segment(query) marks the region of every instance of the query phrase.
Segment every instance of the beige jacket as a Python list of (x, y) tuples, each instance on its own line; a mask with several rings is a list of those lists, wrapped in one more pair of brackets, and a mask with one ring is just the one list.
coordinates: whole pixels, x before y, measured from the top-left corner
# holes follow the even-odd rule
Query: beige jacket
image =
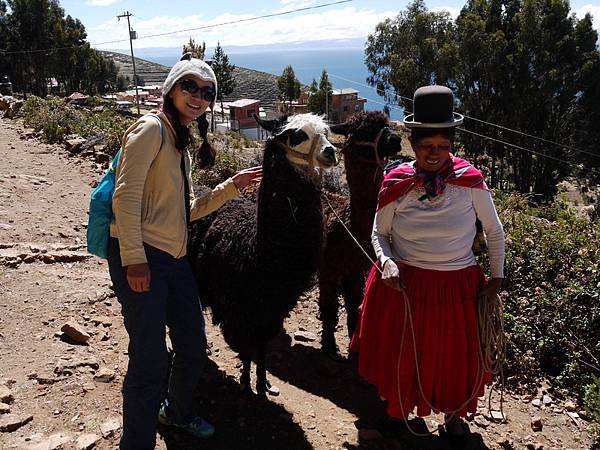
[[(163, 132), (162, 147), (159, 123), (156, 119), (147, 115), (142, 117), (127, 130), (123, 138), (121, 155), (116, 170), (116, 183), (112, 206), (115, 219), (110, 228), (111, 236), (119, 238), (121, 260), (124, 266), (147, 262), (143, 242), (164, 251), (177, 258), (185, 256), (188, 236), (185, 221), (184, 184), (180, 166), (181, 154), (175, 145), (175, 132), (164, 114), (160, 113)], [(195, 199), (192, 188), (190, 194), (190, 220), (196, 220), (213, 212), (229, 200), (238, 196), (239, 192), (232, 179), (228, 179), (206, 195)], [(190, 186), (192, 186), (190, 170), (190, 154), (185, 151), (185, 166)]]

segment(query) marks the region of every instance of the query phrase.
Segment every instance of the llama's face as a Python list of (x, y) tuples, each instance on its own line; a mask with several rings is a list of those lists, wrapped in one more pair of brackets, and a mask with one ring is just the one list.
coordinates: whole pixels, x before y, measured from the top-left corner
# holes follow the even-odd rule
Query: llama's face
[(397, 155), (401, 149), (402, 139), (401, 135), (395, 133), (389, 129), (385, 129), (380, 139), (379, 140), (377, 150), (380, 156), (385, 157), (389, 157)]
[(277, 136), (279, 140), (291, 148), (294, 152), (288, 152), (287, 156), (289, 161), (293, 164), (298, 165), (305, 165), (309, 162), (312, 162), (312, 166), (327, 169), (337, 164), (335, 148), (327, 139), (329, 128), (321, 117), (311, 114), (300, 114), (291, 117)]
[(372, 111), (360, 113), (353, 117), (347, 122), (331, 126), (331, 132), (338, 134), (342, 134), (349, 138), (344, 149), (345, 152), (350, 152), (354, 155), (366, 160), (373, 160), (382, 159), (398, 155), (401, 150), (402, 140), (402, 136), (392, 131), (389, 127), (389, 120), (381, 113)]
[(278, 121), (264, 121), (257, 119), (261, 126), (269, 131), (274, 132), (274, 139), (281, 143), (286, 149), (288, 161), (295, 166), (302, 168), (312, 167), (316, 169), (328, 169), (337, 163), (335, 148), (326, 138), (330, 128), (321, 117), (311, 114), (297, 114), (288, 119), (282, 118), (283, 124)]

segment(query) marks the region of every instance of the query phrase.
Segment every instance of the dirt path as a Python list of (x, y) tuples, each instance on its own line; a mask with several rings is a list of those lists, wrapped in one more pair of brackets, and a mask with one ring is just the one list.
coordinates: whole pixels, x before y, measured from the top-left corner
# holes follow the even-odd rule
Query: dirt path
[[(0, 407), (0, 430), (17, 428), (13, 431), (0, 431), (0, 449), (19, 448), (45, 449), (74, 448), (116, 448), (120, 415), (120, 389), (127, 362), (127, 342), (117, 300), (112, 297), (106, 263), (84, 254), (85, 226), (90, 183), (100, 176), (96, 164), (71, 157), (59, 146), (44, 145), (33, 139), (21, 139), (24, 131), (18, 122), (0, 119), (0, 354), (0, 394), (9, 404)], [(196, 441), (181, 433), (161, 429), (158, 448), (181, 449), (353, 449), (448, 448), (448, 442), (436, 435), (425, 438), (414, 438), (407, 433), (396, 439), (385, 439), (369, 429), (384, 413), (374, 389), (357, 379), (352, 364), (345, 359), (335, 361), (322, 356), (309, 333), (317, 337), (320, 328), (314, 291), (303, 297), (285, 325), (286, 332), (274, 343), (268, 364), (272, 382), (282, 390), (280, 396), (266, 400), (240, 399), (237, 391), (238, 361), (223, 341), (217, 329), (209, 325), (210, 359), (197, 399), (197, 410), (216, 424), (217, 434), (205, 442)], [(589, 448), (591, 443), (584, 420), (567, 414), (564, 403), (552, 398), (552, 404), (536, 406), (528, 399), (509, 395), (505, 407), (508, 423), (499, 424), (486, 419), (483, 401), (480, 415), (472, 418), (469, 448)], [(72, 319), (91, 335), (88, 346), (70, 344), (59, 337), (62, 325)], [(423, 422), (413, 421), (414, 428), (434, 427), (442, 418), (434, 416)], [(540, 418), (544, 430), (534, 433), (530, 424), (534, 415)], [(309, 340), (302, 343), (293, 336), (298, 331), (307, 331)], [(347, 344), (340, 327), (337, 342)]]

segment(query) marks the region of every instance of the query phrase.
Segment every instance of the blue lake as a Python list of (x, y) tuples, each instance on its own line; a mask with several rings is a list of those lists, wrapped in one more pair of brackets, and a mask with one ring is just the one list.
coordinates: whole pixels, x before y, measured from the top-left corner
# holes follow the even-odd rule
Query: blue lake
[[(334, 88), (353, 88), (359, 91), (361, 96), (367, 99), (366, 110), (382, 110), (385, 104), (385, 99), (377, 94), (375, 89), (369, 86), (366, 80), (369, 74), (364, 62), (364, 55), (363, 50), (358, 48), (346, 49), (326, 49), (278, 50), (272, 50), (245, 52), (226, 52), (231, 63), (238, 66), (265, 72), (280, 76), (285, 66), (292, 65), (295, 73), (300, 82), (307, 85), (311, 83), (314, 78), (319, 81), (322, 70), (326, 69)], [(141, 56), (146, 59), (170, 67), (179, 59), (179, 55), (161, 57)], [(391, 117), (398, 120), (404, 117), (401, 108), (396, 105), (391, 108)]]

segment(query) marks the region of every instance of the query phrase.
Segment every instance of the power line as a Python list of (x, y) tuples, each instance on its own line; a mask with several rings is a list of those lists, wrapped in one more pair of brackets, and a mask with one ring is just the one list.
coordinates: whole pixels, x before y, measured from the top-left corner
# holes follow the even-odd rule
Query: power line
[(163, 36), (173, 34), (195, 31), (217, 27), (226, 25), (230, 25), (240, 23), (279, 16), (292, 14), (293, 13), (316, 9), (352, 2), (353, 0), (341, 0), (335, 2), (290, 10), (277, 13), (273, 13), (255, 17), (237, 20), (199, 27), (192, 28), (170, 32), (160, 33), (138, 37), (140, 39)]
[[(464, 115), (465, 118), (475, 121), (527, 137), (531, 138), (550, 144), (554, 145), (580, 153), (600, 158), (599, 154), (591, 152), (568, 145), (540, 137), (515, 129), (510, 128), (502, 125), (490, 122), (467, 115)], [(399, 95), (389, 89), (385, 89), (381, 90), (365, 84), (339, 76), (332, 74), (328, 74), (331, 76), (357, 85), (375, 90), (377, 92), (384, 92), (389, 95), (393, 95), (398, 98), (412, 102), (413, 99), (405, 96)]]
[[(232, 21), (198, 27), (143, 36), (138, 36), (137, 39), (142, 39), (176, 34), (213, 28), (268, 18), (292, 14), (298, 12), (319, 9), (346, 3), (352, 2), (355, 0), (341, 0), (333, 2), (295, 9), (274, 13), (267, 14), (250, 18), (240, 19)], [(35, 50), (23, 50), (19, 51), (5, 52), (6, 55), (10, 55), (36, 53), (51, 52), (61, 50), (76, 48), (80, 46), (73, 45), (71, 46), (59, 47)], [(116, 43), (127, 42), (129, 39), (121, 39), (117, 40), (89, 44), (95, 47), (102, 45), (112, 44)]]
[[(462, 127), (457, 127), (458, 130), (464, 132), (475, 135), (482, 138), (491, 140), (495, 142), (499, 143), (525, 151), (536, 155), (545, 158), (551, 159), (568, 165), (577, 169), (582, 169), (578, 166), (568, 161), (532, 150), (526, 148), (518, 145), (488, 136), (468, 130)], [(587, 170), (591, 172), (600, 174), (600, 170), (589, 168), (585, 170)]]
[(464, 117), (481, 123), (493, 126), (497, 128), (539, 140), (546, 143), (555, 145), (567, 149), (572, 150), (578, 153), (582, 153), (597, 157), (600, 157), (600, 154), (590, 152), (568, 145), (553, 141), (524, 132), (519, 130), (513, 129), (497, 124), (489, 122), (479, 119), (465, 115)]
[[(468, 130), (462, 127), (457, 127), (458, 130), (486, 139), (499, 143), (545, 158), (551, 159), (565, 164), (577, 169), (580, 169), (580, 167), (566, 160), (542, 153), (502, 140)], [(361, 84), (352, 80), (329, 73), (327, 74), (330, 76), (373, 89), (373, 87)], [(373, 101), (376, 103), (382, 104), (398, 110), (402, 110), (402, 108), (396, 105), (381, 103), (383, 102)], [(594, 173), (600, 173), (597, 169), (589, 168), (588, 170)], [(413, 101), (410, 98), (401, 96), (397, 97)], [(529, 136), (542, 140), (545, 140), (532, 135)], [(488, 123), (503, 128), (507, 128), (499, 125)], [(517, 130), (506, 129), (508, 130), (522, 133)], [(590, 152), (591, 156), (600, 156)], [(576, 151), (584, 151), (573, 148)], [(560, 145), (562, 144), (554, 143)]]

